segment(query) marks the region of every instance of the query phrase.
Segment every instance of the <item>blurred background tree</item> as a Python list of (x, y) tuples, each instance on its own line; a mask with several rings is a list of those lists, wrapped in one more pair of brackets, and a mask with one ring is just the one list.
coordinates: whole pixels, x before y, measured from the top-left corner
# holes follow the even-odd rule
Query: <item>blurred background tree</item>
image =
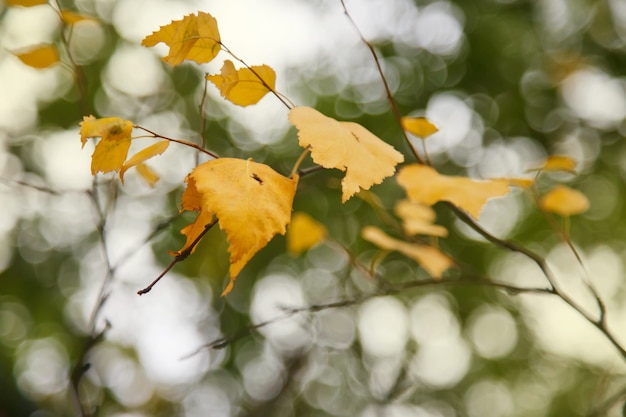
[[(490, 285), (411, 285), (427, 276), (414, 262), (394, 253), (386, 257), (378, 271), (397, 292), (378, 288), (354, 267), (341, 244), (365, 265), (376, 256), (376, 248), (359, 238), (362, 226), (381, 224), (374, 209), (361, 197), (341, 205), (338, 172), (318, 172), (303, 179), (293, 207), (324, 223), (332, 239), (296, 258), (285, 253), (285, 238), (276, 238), (243, 270), (231, 295), (219, 297), (227, 280), (228, 256), (224, 233), (211, 229), (194, 255), (176, 266), (151, 293), (141, 298), (135, 294), (161, 272), (183, 241), (179, 231), (191, 218), (177, 214), (185, 176), (200, 160), (194, 150), (179, 146), (150, 163), (162, 180), (152, 189), (131, 171), (123, 188), (115, 176), (90, 177), (90, 143), (80, 150), (78, 123), (84, 115), (120, 116), (167, 136), (199, 141), (222, 156), (252, 157), (286, 174), (301, 151), (282, 105), (270, 96), (254, 107), (240, 108), (226, 102), (210, 87), (203, 107), (204, 72), (217, 73), (219, 64), (168, 66), (159, 61), (164, 49), (140, 47), (141, 39), (164, 25), (198, 9), (215, 15), (226, 45), (250, 64), (268, 64), (277, 70), (277, 88), (299, 104), (310, 105), (334, 118), (359, 122), (411, 158), (390, 108), (372, 57), (336, 1), (240, 0), (209, 5), (200, 1), (79, 0), (28, 7), (0, 6), (0, 416), (233, 416), (238, 415), (411, 416), (620, 416), (626, 394), (625, 359), (606, 337), (556, 295), (508, 292)], [(496, 0), (450, 1), (369, 0), (345, 2), (353, 20), (379, 54), (384, 73), (403, 115), (425, 115), (441, 128), (426, 144), (434, 165), (442, 172), (479, 178), (521, 177), (551, 154), (567, 154), (578, 161), (577, 174), (554, 174), (551, 178), (583, 191), (592, 203), (589, 211), (570, 220), (571, 237), (583, 259), (585, 271), (524, 191), (488, 202), (479, 223), (493, 235), (519, 242), (547, 259), (561, 285), (583, 311), (597, 317), (598, 309), (589, 282), (603, 301), (607, 326), (626, 347), (626, 287), (623, 282), (626, 233), (624, 120), (626, 103), (623, 74), (626, 43), (626, 4), (621, 0)], [(547, 288), (545, 278), (530, 260), (497, 247), (460, 222), (445, 205), (437, 205), (438, 220), (452, 231), (440, 244), (479, 274), (510, 287)], [(62, 64), (38, 70), (25, 65), (14, 55), (25, 48), (44, 43), (59, 44)], [(391, 178), (371, 190), (389, 211), (403, 192)], [(93, 17), (68, 26), (59, 23), (59, 8)]]

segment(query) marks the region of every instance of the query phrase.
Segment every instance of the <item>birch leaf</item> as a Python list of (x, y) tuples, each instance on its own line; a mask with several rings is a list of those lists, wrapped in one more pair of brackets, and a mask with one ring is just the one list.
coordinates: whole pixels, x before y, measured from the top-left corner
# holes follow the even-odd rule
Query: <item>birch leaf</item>
[(564, 217), (568, 217), (573, 215), (580, 214), (588, 210), (590, 204), (588, 199), (582, 192), (559, 184), (545, 195), (543, 197), (540, 202), (540, 206), (543, 210), (554, 213)]
[[(125, 172), (131, 167), (138, 166), (137, 169), (140, 170), (139, 165), (146, 161), (148, 159), (161, 154), (168, 148), (169, 142), (168, 140), (162, 140), (150, 146), (149, 146), (138, 152), (132, 157), (124, 162), (123, 163), (119, 173), (120, 179), (123, 184)], [(140, 174), (147, 180), (149, 184), (154, 185), (152, 182), (156, 174), (150, 173), (148, 166), (142, 165), (145, 167), (140, 169), (145, 175)]]
[(220, 74), (212, 75), (207, 75), (206, 79), (212, 82), (220, 91), (221, 96), (235, 104), (242, 106), (246, 106), (255, 104), (259, 101), (271, 90), (275, 89), (275, 80), (276, 76), (274, 70), (270, 67), (266, 65), (256, 66), (249, 68), (243, 68), (236, 70), (232, 61), (226, 60), (222, 66)]
[(94, 176), (98, 172), (120, 171), (126, 159), (131, 142), (131, 136), (133, 125), (131, 121), (115, 117), (103, 118), (97, 119), (93, 116), (86, 116), (80, 124), (80, 133), (83, 147), (89, 137), (100, 137), (101, 139), (96, 145), (92, 158), (91, 171)]
[(324, 240), (328, 233), (324, 225), (320, 223), (304, 212), (295, 212), (292, 217), (290, 226), (286, 236), (287, 238), (287, 248), (288, 252), (294, 255), (298, 255), (314, 247)]

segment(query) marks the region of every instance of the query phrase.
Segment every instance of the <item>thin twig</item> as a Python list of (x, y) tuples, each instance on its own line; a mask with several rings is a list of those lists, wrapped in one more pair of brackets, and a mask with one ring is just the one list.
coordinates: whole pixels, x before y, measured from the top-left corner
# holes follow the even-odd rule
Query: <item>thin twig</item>
[(134, 125), (133, 128), (139, 129), (144, 131), (150, 134), (154, 138), (159, 138), (173, 142), (177, 143), (193, 148), (210, 156), (216, 159), (220, 158), (217, 154), (202, 147), (194, 143), (184, 140), (167, 137), (152, 131), (144, 127), (138, 125)]

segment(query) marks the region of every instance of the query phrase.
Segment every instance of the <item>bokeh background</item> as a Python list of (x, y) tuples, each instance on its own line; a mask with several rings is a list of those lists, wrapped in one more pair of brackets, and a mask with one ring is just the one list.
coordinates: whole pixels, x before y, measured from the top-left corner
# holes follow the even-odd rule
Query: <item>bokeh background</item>
[[(391, 112), (374, 61), (336, 0), (237, 0), (217, 2), (182, 0), (63, 0), (60, 6), (98, 19), (74, 24), (68, 51), (85, 74), (85, 93), (82, 97), (67, 64), (39, 71), (23, 64), (11, 53), (39, 43), (60, 42), (59, 3), (28, 8), (0, 6), (0, 416), (270, 416), (453, 417), (621, 415), (626, 392), (625, 360), (602, 334), (556, 296), (508, 292), (482, 285), (430, 285), (370, 298), (381, 289), (354, 267), (341, 244), (366, 264), (377, 251), (359, 237), (362, 226), (382, 224), (373, 209), (360, 197), (340, 204), (339, 172), (319, 172), (303, 178), (293, 206), (326, 225), (332, 239), (298, 257), (285, 254), (285, 237), (276, 237), (242, 272), (231, 295), (219, 297), (227, 280), (228, 256), (224, 233), (214, 227), (191, 257), (176, 266), (147, 296), (135, 294), (161, 272), (184, 242), (179, 230), (193, 218), (177, 214), (185, 176), (199, 161), (194, 150), (176, 145), (149, 164), (162, 178), (152, 189), (131, 170), (123, 187), (114, 176), (90, 176), (91, 142), (81, 150), (78, 124), (84, 115), (120, 116), (166, 136), (198, 141), (200, 120), (205, 119), (206, 146), (222, 156), (251, 157), (287, 174), (301, 151), (283, 105), (269, 95), (256, 106), (241, 108), (224, 101), (210, 85), (202, 118), (198, 112), (205, 72), (218, 73), (223, 57), (207, 65), (187, 63), (173, 69), (159, 61), (167, 49), (139, 46), (145, 36), (188, 13), (204, 11), (216, 16), (224, 44), (251, 65), (268, 64), (277, 71), (277, 89), (297, 104), (313, 106), (331, 117), (359, 122), (412, 159)], [(622, 346), (626, 346), (625, 259), (626, 93), (626, 3), (622, 0), (476, 0), (470, 1), (346, 0), (347, 9), (363, 34), (377, 49), (385, 76), (403, 114), (428, 116), (441, 129), (427, 141), (429, 154), (439, 171), (478, 178), (523, 177), (550, 154), (566, 154), (578, 160), (578, 175), (562, 174), (547, 177), (583, 191), (592, 203), (589, 212), (571, 219), (571, 236), (584, 261), (584, 271), (524, 190), (487, 203), (479, 222), (494, 235), (518, 241), (546, 258), (561, 285), (583, 310), (597, 316), (597, 306), (585, 282), (591, 282), (606, 305), (608, 326)], [(546, 288), (545, 278), (530, 260), (495, 247), (457, 220), (445, 206), (436, 206), (440, 222), (452, 231), (441, 245), (476, 272), (511, 286)], [(378, 269), (391, 286), (428, 278), (415, 262), (392, 253)], [(403, 194), (393, 178), (372, 189), (389, 211)], [(345, 301), (345, 306), (290, 314), (287, 309)], [(79, 385), (80, 411), (72, 384), (72, 375), (83, 374)], [(223, 337), (226, 342), (214, 349), (204, 346)], [(151, 139), (137, 139), (139, 149)]]

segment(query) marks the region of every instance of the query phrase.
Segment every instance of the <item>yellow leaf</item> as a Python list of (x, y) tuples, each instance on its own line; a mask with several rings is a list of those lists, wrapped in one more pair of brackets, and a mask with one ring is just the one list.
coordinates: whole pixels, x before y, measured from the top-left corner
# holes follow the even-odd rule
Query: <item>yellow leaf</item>
[(93, 116), (85, 116), (81, 125), (80, 133), (83, 147), (89, 137), (100, 137), (101, 139), (96, 146), (92, 157), (91, 170), (93, 175), (99, 172), (119, 171), (122, 167), (128, 153), (131, 141), (131, 136), (133, 125), (131, 121), (115, 117), (97, 119)]
[(448, 237), (448, 231), (444, 226), (433, 224), (436, 217), (435, 211), (431, 207), (418, 203), (412, 202), (408, 200), (401, 200), (395, 205), (395, 214), (402, 219), (404, 229), (407, 234), (412, 235), (426, 235), (440, 237)]
[(295, 212), (292, 217), (290, 226), (286, 236), (287, 238), (287, 248), (288, 252), (294, 255), (298, 255), (312, 248), (324, 240), (328, 233), (326, 227), (307, 214), (302, 212)]
[(586, 196), (581, 192), (559, 184), (545, 195), (543, 197), (540, 202), (540, 207), (546, 211), (555, 213), (565, 217), (582, 213), (588, 210), (590, 204)]
[(248, 261), (277, 234), (284, 234), (291, 217), (292, 204), (298, 181), (298, 177), (291, 179), (284, 177), (266, 165), (247, 160), (228, 158), (220, 158), (203, 163), (194, 169), (186, 179), (188, 186), (183, 196), (183, 210), (196, 210), (200, 205), (200, 214), (195, 222), (181, 231), (187, 236), (187, 241), (179, 253), (188, 249), (215, 215), (219, 220), (220, 228), (225, 230), (230, 247), (230, 281), (222, 295), (227, 294), (232, 288), (235, 278)]
[(221, 48), (219, 32), (216, 19), (208, 13), (198, 12), (198, 15), (192, 14), (185, 16), (182, 20), (176, 21), (172, 21), (169, 25), (163, 26), (157, 31), (144, 38), (142, 42), (142, 46), (151, 47), (162, 42), (170, 47), (169, 54), (162, 59), (172, 66), (178, 65), (187, 59), (192, 60), (200, 64), (210, 62), (219, 52)]
[(535, 183), (535, 179), (519, 178), (498, 178), (497, 180), (505, 181), (506, 182), (511, 186), (519, 187), (520, 188), (524, 189), (528, 189)]
[[(166, 150), (169, 144), (169, 140), (163, 140), (149, 146), (138, 152), (132, 157), (123, 163), (119, 173), (120, 179), (123, 184), (125, 171), (134, 166), (139, 170), (139, 165), (146, 161), (148, 159), (161, 154)], [(151, 181), (156, 177), (158, 181), (158, 176), (155, 174), (151, 174), (147, 171), (148, 167), (144, 166), (141, 170), (148, 176), (144, 177), (151, 185), (155, 185)]]
[(568, 156), (557, 155), (553, 155), (548, 157), (541, 167), (529, 170), (530, 171), (563, 171), (571, 173), (576, 175), (576, 168), (577, 162), (572, 158)]
[(80, 14), (72, 11), (66, 10), (62, 10), (61, 13), (61, 18), (65, 24), (70, 25), (77, 23), (81, 21), (88, 20), (96, 21), (96, 19), (92, 17), (83, 15)]
[(404, 129), (408, 132), (422, 139), (425, 139), (440, 130), (437, 127), (425, 117), (402, 117), (401, 121)]
[(207, 75), (206, 79), (210, 81), (219, 89), (222, 96), (233, 103), (242, 106), (246, 106), (255, 104), (269, 92), (275, 88), (275, 80), (276, 76), (274, 70), (270, 67), (266, 65), (248, 67), (237, 70), (231, 60), (225, 60), (220, 74), (212, 75)]
[(298, 129), (299, 145), (304, 148), (310, 147), (312, 159), (318, 164), (326, 168), (334, 168), (347, 172), (342, 181), (342, 202), (346, 202), (353, 195), (361, 189), (369, 189), (372, 185), (381, 183), (383, 179), (394, 174), (396, 165), (404, 160), (403, 156), (392, 147), (358, 124), (349, 122), (339, 122), (309, 107), (296, 107), (289, 112), (289, 120)]
[(507, 182), (503, 180), (496, 180), (478, 181), (466, 177), (441, 175), (428, 165), (413, 164), (403, 167), (399, 172), (397, 177), (398, 183), (405, 189), (410, 200), (431, 206), (440, 201), (447, 201), (465, 210), (477, 220), (483, 207), (489, 198), (506, 195), (509, 191)]
[(7, 6), (17, 6), (30, 7), (38, 5), (48, 4), (48, 0), (5, 0)]
[(154, 187), (160, 178), (158, 174), (151, 169), (150, 167), (143, 163), (141, 163), (136, 165), (136, 172), (147, 182), (150, 187)]
[(395, 250), (413, 259), (419, 263), (430, 276), (436, 279), (440, 279), (444, 271), (445, 271), (454, 265), (453, 261), (446, 255), (437, 248), (431, 246), (420, 244), (404, 242), (390, 237), (378, 228), (372, 226), (368, 226), (362, 229), (362, 237), (366, 240), (385, 250)]
[(20, 52), (14, 52), (15, 55), (25, 64), (31, 67), (39, 69), (47, 68), (59, 62), (59, 56), (58, 51), (55, 45), (49, 44), (51, 45), (43, 45), (27, 49)]

